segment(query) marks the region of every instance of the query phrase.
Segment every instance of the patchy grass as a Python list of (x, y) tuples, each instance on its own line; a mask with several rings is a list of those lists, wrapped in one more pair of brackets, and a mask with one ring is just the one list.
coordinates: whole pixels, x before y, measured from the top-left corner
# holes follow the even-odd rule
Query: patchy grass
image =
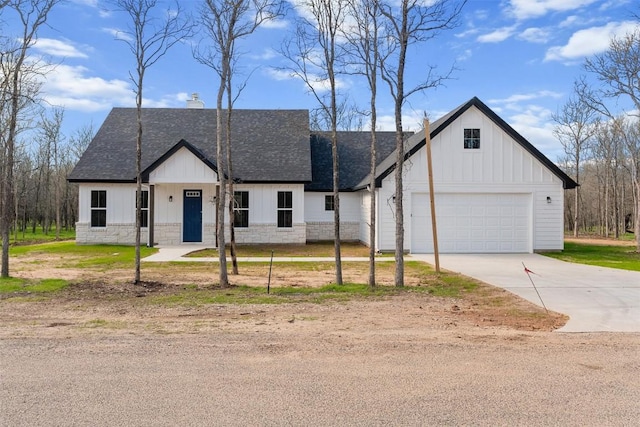
[(429, 292), (428, 288), (419, 288), (413, 287), (399, 288), (391, 286), (378, 286), (373, 289), (364, 284), (347, 283), (342, 285), (330, 284), (319, 287), (303, 287), (297, 286), (272, 288), (268, 294), (265, 287), (260, 287), (241, 285), (228, 288), (211, 287), (194, 289), (193, 287), (186, 287), (180, 292), (170, 295), (158, 295), (149, 297), (147, 301), (151, 304), (173, 306), (177, 305), (188, 306), (201, 306), (213, 304), (231, 304), (235, 305), (252, 304), (318, 303), (318, 304), (330, 301), (348, 301), (353, 299), (370, 298), (377, 298), (396, 295), (408, 292)]
[[(55, 241), (56, 239), (56, 235), (55, 228), (53, 228), (47, 233), (45, 233), (42, 227), (37, 226), (34, 233), (31, 227), (29, 227), (23, 231), (18, 230), (18, 233), (12, 232), (10, 238), (11, 245), (29, 245), (46, 242)], [(75, 239), (75, 229), (61, 229), (59, 235), (59, 241), (67, 240), (71, 240)]]
[(636, 271), (640, 271), (640, 253), (635, 251), (635, 247), (614, 245), (589, 244), (573, 242), (565, 242), (564, 248), (564, 252), (554, 252), (544, 253), (546, 256), (565, 261), (570, 262), (606, 267)]
[[(244, 245), (237, 245), (237, 257), (271, 257), (272, 250), (274, 257), (332, 257), (335, 255), (333, 242), (314, 242), (303, 245), (285, 244)], [(363, 244), (351, 242), (343, 242), (341, 245), (341, 256), (346, 257), (369, 257), (369, 248)], [(205, 250), (195, 251), (185, 256), (188, 257), (217, 257), (218, 253), (217, 249), (203, 249)], [(379, 254), (376, 256), (393, 256), (393, 254)], [(230, 256), (229, 250), (227, 247), (227, 256)]]
[[(73, 241), (46, 243), (34, 245), (12, 247), (10, 250), (10, 256), (19, 257), (32, 257), (40, 255), (59, 257), (62, 262), (57, 266), (72, 268), (99, 267), (105, 269), (119, 267), (123, 267), (130, 264), (134, 260), (135, 250), (135, 246), (113, 245), (78, 245)], [(142, 246), (141, 249), (141, 257), (143, 258), (157, 252), (158, 248), (150, 248)]]
[[(64, 319), (68, 310), (76, 313), (75, 324), (100, 330), (130, 327), (140, 319), (158, 319), (140, 321), (155, 330), (164, 328), (164, 321), (181, 323), (182, 315), (200, 322), (199, 317), (221, 319), (232, 323), (249, 310), (245, 305), (262, 305), (265, 312), (289, 310), (289, 304), (329, 304), (335, 302), (359, 306), (366, 301), (395, 304), (394, 299), (405, 302), (411, 299), (420, 310), (425, 303), (436, 306), (439, 312), (482, 322), (488, 321), (520, 328), (549, 330), (560, 325), (564, 318), (554, 314), (537, 318), (540, 309), (506, 292), (461, 275), (445, 272), (437, 274), (430, 265), (416, 261), (405, 261), (405, 288), (393, 287), (395, 266), (393, 262), (378, 263), (376, 267), (377, 286), (373, 289), (367, 286), (368, 262), (343, 262), (344, 285), (335, 285), (335, 264), (331, 262), (274, 262), (270, 294), (266, 292), (269, 269), (269, 263), (240, 263), (240, 274), (228, 277), (235, 286), (223, 289), (215, 286), (219, 271), (217, 262), (163, 263), (142, 263), (143, 286), (132, 284), (134, 250), (132, 246), (77, 245), (73, 242), (56, 242), (44, 244), (12, 247), (10, 253), (14, 260), (14, 274), (29, 277), (64, 277), (71, 283), (61, 280), (9, 279), (0, 283), (0, 313), (10, 313), (13, 309), (24, 318), (41, 318), (44, 312), (51, 319)], [(143, 247), (142, 257), (157, 251)], [(92, 312), (83, 312), (90, 306)], [(77, 317), (85, 319), (78, 324)], [(330, 249), (331, 245), (319, 245)]]
[(18, 278), (0, 278), (0, 294), (23, 293), (49, 293), (58, 291), (68, 286), (70, 284), (66, 280), (58, 279), (51, 279), (33, 280)]

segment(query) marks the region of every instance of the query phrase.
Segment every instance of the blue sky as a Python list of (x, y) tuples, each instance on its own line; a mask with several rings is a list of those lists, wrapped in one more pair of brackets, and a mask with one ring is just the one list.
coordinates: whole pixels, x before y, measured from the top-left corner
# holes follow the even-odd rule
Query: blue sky
[[(409, 129), (418, 129), (424, 111), (434, 120), (476, 95), (555, 162), (561, 154), (561, 145), (553, 138), (551, 114), (559, 109), (571, 94), (573, 81), (583, 73), (582, 65), (584, 58), (606, 50), (611, 35), (621, 35), (636, 28), (640, 21), (632, 15), (640, 13), (640, 7), (633, 0), (469, 0), (463, 12), (460, 26), (410, 50), (407, 77), (409, 84), (419, 82), (431, 64), (445, 71), (454, 64), (458, 69), (442, 88), (411, 96), (404, 109), (404, 126)], [(43, 87), (46, 100), (53, 105), (62, 105), (66, 109), (64, 130), (67, 135), (84, 124), (93, 123), (97, 129), (112, 107), (134, 107), (133, 86), (129, 79), (129, 71), (134, 69), (134, 59), (126, 44), (115, 39), (115, 34), (128, 26), (127, 16), (119, 12), (110, 11), (108, 3), (97, 0), (70, 0), (54, 9), (34, 51), (59, 65), (47, 77)], [(315, 101), (302, 83), (277, 69), (286, 64), (277, 52), (282, 42), (294, 29), (293, 19), (284, 19), (260, 29), (243, 43), (242, 70), (251, 77), (235, 108), (280, 109), (315, 108)], [(145, 80), (144, 107), (184, 107), (191, 93), (198, 92), (208, 108), (214, 108), (217, 79), (213, 71), (194, 61), (191, 54), (193, 40), (179, 45), (149, 70)], [(366, 83), (355, 77), (341, 77), (340, 86), (355, 101), (367, 105)], [(380, 126), (386, 130), (393, 129), (393, 106), (385, 87), (381, 86), (379, 104)], [(196, 1), (180, 1), (186, 9), (194, 9)], [(12, 16), (5, 12), (2, 18), (11, 28)]]

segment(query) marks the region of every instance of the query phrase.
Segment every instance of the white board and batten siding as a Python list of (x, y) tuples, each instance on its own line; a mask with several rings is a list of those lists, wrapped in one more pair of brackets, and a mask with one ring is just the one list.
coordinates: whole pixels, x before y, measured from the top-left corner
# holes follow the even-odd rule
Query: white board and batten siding
[(183, 147), (178, 150), (150, 173), (149, 180), (150, 184), (175, 183), (212, 183), (217, 181), (217, 174), (208, 166), (187, 149)]
[[(334, 220), (334, 210), (325, 210), (325, 197), (334, 195), (330, 192), (305, 192), (304, 197), (304, 205), (305, 215), (304, 217), (306, 222), (320, 222), (333, 224)], [(341, 192), (339, 201), (340, 203), (340, 220), (347, 222), (360, 222), (360, 211), (361, 197), (360, 192)]]
[[(561, 250), (563, 246), (563, 185), (561, 180), (492, 121), (475, 107), (471, 107), (435, 137), (432, 142), (433, 172), (436, 197), (436, 217), (438, 222), (439, 248), (443, 253), (506, 252), (531, 252), (539, 250)], [(405, 248), (414, 252), (432, 252), (432, 244), (426, 158), (426, 150), (424, 146), (409, 159), (404, 170)], [(384, 179), (379, 192), (378, 216), (379, 220), (378, 246), (380, 250), (393, 250), (395, 246), (395, 215), (392, 199), (394, 192), (394, 173)], [(480, 129), (480, 149), (464, 149), (464, 128)]]
[[(79, 186), (79, 217), (78, 222), (83, 223), (90, 223), (91, 219), (91, 192), (95, 190), (100, 191), (106, 191), (107, 213), (107, 223), (116, 224), (132, 224), (135, 220), (135, 210), (136, 202), (135, 198), (136, 184), (101, 184), (81, 183)], [(145, 186), (143, 190), (149, 188)]]

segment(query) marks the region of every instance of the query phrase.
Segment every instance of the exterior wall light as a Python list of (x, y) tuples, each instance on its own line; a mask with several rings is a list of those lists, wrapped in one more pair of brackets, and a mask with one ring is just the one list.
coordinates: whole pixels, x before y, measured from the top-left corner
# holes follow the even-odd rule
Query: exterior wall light
[(546, 200), (548, 204), (551, 204), (552, 202), (552, 200), (550, 196), (547, 196)]
[[(171, 194), (169, 197), (169, 202), (173, 202), (173, 197)], [(549, 198), (548, 199), (549, 201)]]

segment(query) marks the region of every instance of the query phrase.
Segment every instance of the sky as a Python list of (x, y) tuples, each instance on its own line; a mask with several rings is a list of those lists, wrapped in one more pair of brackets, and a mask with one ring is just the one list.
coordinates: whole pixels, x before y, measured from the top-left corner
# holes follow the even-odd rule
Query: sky
[[(406, 103), (403, 113), (405, 129), (418, 130), (425, 112), (432, 121), (475, 96), (479, 98), (553, 161), (559, 161), (563, 148), (554, 137), (552, 117), (572, 95), (573, 82), (585, 73), (583, 66), (585, 58), (606, 51), (612, 36), (620, 36), (640, 26), (640, 7), (635, 0), (468, 0), (460, 18), (460, 25), (423, 43), (412, 46), (408, 52), (407, 87), (422, 81), (431, 67), (443, 73), (455, 66), (452, 77), (440, 87), (412, 95)], [(52, 9), (47, 27), (42, 28), (32, 53), (56, 65), (43, 82), (43, 95), (48, 104), (65, 107), (64, 134), (68, 136), (84, 125), (93, 124), (96, 131), (112, 107), (135, 107), (134, 87), (129, 77), (134, 68), (134, 58), (126, 43), (117, 39), (130, 26), (128, 16), (101, 0), (68, 0)], [(318, 105), (303, 83), (281, 69), (288, 64), (279, 52), (282, 44), (294, 31), (295, 6), (286, 17), (269, 23), (243, 41), (241, 46), (240, 71), (247, 83), (234, 108), (263, 109), (313, 109)], [(215, 95), (218, 82), (216, 74), (193, 59), (191, 48), (202, 40), (201, 33), (177, 45), (147, 71), (144, 84), (144, 107), (184, 108), (192, 93), (198, 93), (207, 108), (215, 108)], [(342, 76), (339, 80), (340, 91), (349, 94), (352, 101), (364, 106), (368, 103), (367, 84), (356, 76)], [(393, 130), (393, 104), (388, 94), (388, 88), (380, 84), (378, 105), (379, 127), (383, 130)], [(15, 17), (5, 11), (1, 17), (4, 34), (9, 33), (16, 23)], [(197, 1), (179, 1), (184, 10), (196, 12)]]

